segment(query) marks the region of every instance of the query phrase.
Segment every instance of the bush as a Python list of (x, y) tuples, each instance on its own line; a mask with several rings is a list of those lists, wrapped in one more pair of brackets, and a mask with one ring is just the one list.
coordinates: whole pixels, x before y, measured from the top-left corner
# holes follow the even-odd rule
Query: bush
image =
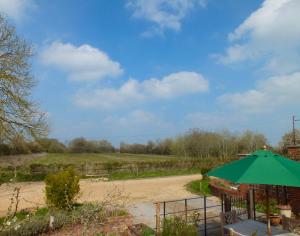
[(197, 236), (198, 234), (196, 226), (192, 224), (188, 224), (185, 220), (177, 216), (173, 217), (172, 217), (164, 219), (163, 223), (163, 227), (161, 235), (164, 236)]
[(76, 175), (74, 169), (72, 168), (68, 168), (67, 170), (60, 172), (56, 174), (50, 174), (46, 177), (45, 181), (46, 185), (46, 200), (48, 205), (51, 206), (61, 209), (66, 209), (70, 207), (74, 204), (76, 197), (79, 193), (80, 190), (79, 181), (80, 178)]

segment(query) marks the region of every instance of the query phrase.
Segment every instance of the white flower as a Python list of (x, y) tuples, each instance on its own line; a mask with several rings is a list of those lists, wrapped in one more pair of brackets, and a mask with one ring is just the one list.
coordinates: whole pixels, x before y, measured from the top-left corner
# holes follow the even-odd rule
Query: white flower
[(8, 221), (7, 220), (6, 225), (10, 226), (12, 224), (10, 223), (12, 222)]

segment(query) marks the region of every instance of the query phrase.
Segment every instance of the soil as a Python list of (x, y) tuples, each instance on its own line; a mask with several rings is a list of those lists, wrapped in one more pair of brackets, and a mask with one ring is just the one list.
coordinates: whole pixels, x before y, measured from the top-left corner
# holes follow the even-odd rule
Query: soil
[[(195, 180), (200, 179), (201, 175), (197, 175), (177, 176), (146, 179), (114, 181), (98, 181), (94, 179), (86, 179), (80, 181), (81, 194), (79, 198), (79, 202), (101, 201), (110, 198), (115, 198), (122, 195), (128, 205), (139, 203), (145, 203), (185, 198), (195, 196), (186, 190), (185, 185), (189, 182)], [(26, 182), (22, 183), (11, 183), (0, 185), (0, 216), (5, 215), (9, 206), (11, 197), (15, 187), (21, 187), (20, 194), (19, 210), (27, 208), (34, 208), (44, 206), (45, 202), (44, 196), (45, 196), (44, 190), (45, 186), (43, 182)]]

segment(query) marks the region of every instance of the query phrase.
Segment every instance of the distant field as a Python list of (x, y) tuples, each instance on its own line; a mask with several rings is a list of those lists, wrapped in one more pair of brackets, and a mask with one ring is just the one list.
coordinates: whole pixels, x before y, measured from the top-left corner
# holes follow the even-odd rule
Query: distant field
[(177, 159), (177, 157), (173, 156), (152, 155), (138, 154), (125, 154), (121, 153), (103, 154), (86, 153), (82, 154), (77, 154), (65, 153), (63, 154), (48, 154), (42, 157), (32, 160), (31, 164), (32, 163), (47, 164), (53, 163), (70, 164), (76, 164), (80, 163), (83, 164), (88, 161), (90, 163), (95, 162), (99, 163), (112, 162), (129, 162), (152, 161), (164, 161), (173, 159)]
[(223, 159), (215, 158), (195, 159), (173, 156), (154, 155), (113, 153), (114, 154), (96, 154), (92, 153), (74, 154), (70, 153), (50, 154), (45, 153), (43, 154), (8, 156), (0, 156), (0, 182), (7, 182), (13, 179), (17, 181), (40, 181), (44, 179), (47, 174), (57, 172), (72, 166), (75, 170), (82, 178), (93, 177), (106, 177), (111, 180), (122, 179), (147, 178), (152, 177), (179, 175), (183, 175), (199, 173), (228, 161)]
[(112, 153), (108, 154), (83, 153), (82, 154), (78, 153), (66, 153), (50, 154), (45, 153), (45, 154), (22, 155), (10, 156), (0, 156), (0, 166), (3, 167), (10, 166), (29, 165), (34, 163), (37, 164), (84, 164), (87, 162), (92, 163), (123, 162), (132, 162), (155, 161), (163, 161), (179, 159), (178, 157), (172, 156), (152, 155), (136, 154)]

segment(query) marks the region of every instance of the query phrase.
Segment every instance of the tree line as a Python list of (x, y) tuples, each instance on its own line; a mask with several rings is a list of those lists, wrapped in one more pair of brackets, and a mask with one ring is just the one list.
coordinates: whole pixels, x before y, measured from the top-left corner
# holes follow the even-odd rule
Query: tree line
[[(26, 141), (22, 136), (18, 135), (12, 138), (10, 142), (0, 142), (0, 155), (26, 154), (46, 152), (49, 153), (112, 153), (116, 152), (134, 154), (176, 155), (183, 157), (192, 157), (196, 158), (217, 157), (222, 158), (231, 157), (241, 153), (250, 153), (268, 144), (267, 138), (262, 134), (248, 130), (242, 133), (232, 133), (228, 131), (216, 132), (212, 132), (196, 129), (192, 129), (187, 132), (174, 138), (167, 138), (154, 141), (150, 140), (146, 144), (136, 143), (132, 144), (121, 142), (119, 147), (115, 147), (113, 144), (106, 140), (89, 140), (82, 137), (76, 138), (66, 143), (63, 143), (56, 139), (52, 138), (40, 138), (33, 141)], [(288, 146), (292, 144), (293, 137), (292, 132), (284, 134), (276, 150), (285, 154)], [(297, 144), (300, 144), (300, 131), (296, 130), (296, 136)]]
[(241, 134), (235, 134), (228, 131), (218, 132), (212, 132), (196, 129), (192, 129), (187, 132), (174, 138), (168, 138), (154, 142), (155, 141), (150, 141), (146, 144), (129, 144), (121, 143), (119, 152), (139, 154), (148, 154), (175, 155), (187, 157), (203, 158), (208, 157), (226, 157), (233, 156), (239, 153), (248, 153), (261, 148), (267, 144), (267, 139), (263, 134), (255, 133), (251, 131), (246, 131)]
[(26, 154), (47, 152), (48, 153), (68, 153), (66, 152), (73, 153), (109, 153), (117, 151), (110, 142), (106, 140), (87, 140), (84, 138), (76, 138), (65, 144), (56, 139), (52, 138), (41, 138), (34, 141), (27, 141), (18, 136), (13, 138), (10, 143), (0, 143), (0, 155), (7, 155)]

